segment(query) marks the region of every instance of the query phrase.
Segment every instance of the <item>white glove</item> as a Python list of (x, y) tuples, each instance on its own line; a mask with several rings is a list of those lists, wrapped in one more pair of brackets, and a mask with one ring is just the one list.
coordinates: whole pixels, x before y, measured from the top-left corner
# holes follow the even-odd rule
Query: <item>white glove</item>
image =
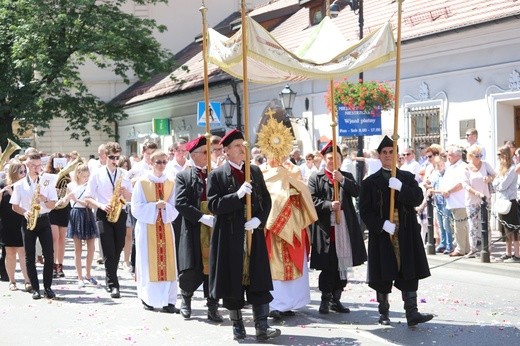
[(261, 222), (260, 221), (257, 217), (253, 217), (253, 218), (245, 223), (244, 228), (247, 230), (252, 230), (256, 229), (260, 226)]
[(389, 180), (389, 187), (395, 190), (400, 191), (402, 186), (402, 182), (398, 179), (394, 177), (391, 177)]
[(388, 220), (384, 221), (383, 230), (391, 235), (393, 235), (395, 232), (396, 224), (392, 223)]
[(250, 195), (252, 191), (252, 187), (250, 183), (246, 182), (244, 182), (241, 186), (237, 192), (237, 194), (240, 199), (244, 197), (246, 193)]
[(209, 227), (213, 228), (214, 226), (215, 221), (215, 217), (212, 215), (205, 215), (205, 214), (199, 219), (199, 223), (200, 222)]

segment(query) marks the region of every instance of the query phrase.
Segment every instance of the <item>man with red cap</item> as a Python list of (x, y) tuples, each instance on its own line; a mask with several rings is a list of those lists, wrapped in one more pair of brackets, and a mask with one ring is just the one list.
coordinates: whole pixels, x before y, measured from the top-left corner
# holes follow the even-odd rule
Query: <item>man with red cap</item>
[[(210, 272), (209, 276), (210, 296), (218, 299), (223, 297), (223, 306), (229, 310), (233, 326), (234, 339), (244, 339), (246, 335), (241, 310), (245, 306), (244, 293), (246, 293), (248, 302), (252, 304), (257, 340), (265, 340), (280, 335), (280, 331), (269, 327), (267, 321), (269, 310), (269, 303), (273, 298), (269, 291), (273, 289), (269, 262), (263, 229), (271, 208), (271, 199), (259, 167), (251, 166), (251, 182), (245, 181), (244, 169), (246, 154), (243, 133), (234, 129), (221, 139), (227, 158), (226, 162), (211, 172), (208, 176), (207, 196), (209, 209), (215, 216), (216, 220), (210, 247)], [(246, 221), (246, 194), (251, 194), (251, 219)], [(248, 232), (252, 232), (251, 243), (248, 245)]]
[[(376, 291), (377, 300), (379, 304), (378, 309), (380, 314), (379, 323), (383, 325), (390, 325), (388, 296), (393, 286), (401, 290), (408, 326), (414, 326), (432, 319), (433, 315), (419, 313), (417, 307), (417, 298), (418, 280), (430, 276), (430, 273), (421, 236), (415, 208), (423, 202), (423, 193), (417, 182), (413, 173), (397, 169), (395, 177), (390, 176), (393, 164), (393, 141), (386, 135), (377, 149), (382, 165), (381, 169), (368, 177), (362, 182), (360, 196), (360, 215), (369, 230), (368, 255), (368, 273), (367, 278), (369, 286)], [(394, 219), (390, 222), (390, 188), (395, 190)]]
[(224, 322), (218, 311), (218, 300), (209, 296), (208, 282), (209, 266), (209, 248), (211, 232), (214, 224), (214, 216), (210, 214), (207, 207), (206, 188), (206, 177), (207, 156), (206, 139), (203, 135), (186, 144), (186, 149), (190, 154), (193, 165), (179, 172), (176, 177), (176, 208), (179, 212), (181, 220), (180, 225), (178, 254), (179, 286), (181, 290), (182, 300), (180, 313), (186, 319), (191, 317), (191, 299), (195, 290), (203, 283), (204, 298), (206, 296), (208, 310), (207, 315), (208, 319), (215, 322)]
[[(319, 288), (322, 293), (319, 312), (325, 314), (331, 310), (341, 313), (347, 313), (351, 311), (340, 302), (342, 292), (347, 283), (347, 271), (349, 267), (358, 266), (364, 263), (367, 258), (363, 237), (353, 203), (353, 198), (359, 195), (359, 186), (351, 173), (341, 171), (334, 167), (334, 148), (331, 141), (321, 150), (326, 166), (318, 172), (313, 173), (307, 181), (318, 216), (318, 220), (311, 227), (312, 243), (310, 267), (321, 271), (319, 278)], [(336, 163), (341, 165), (342, 159), (340, 149), (336, 145)], [(334, 183), (338, 184), (339, 191), (338, 200), (334, 195)]]

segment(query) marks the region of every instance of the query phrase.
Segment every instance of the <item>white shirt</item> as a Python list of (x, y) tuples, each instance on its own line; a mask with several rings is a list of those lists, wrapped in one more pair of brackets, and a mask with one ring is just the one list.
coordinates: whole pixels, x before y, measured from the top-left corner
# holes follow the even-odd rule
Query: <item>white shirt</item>
[(124, 170), (118, 167), (114, 172), (110, 172), (106, 166), (103, 166), (95, 172), (90, 178), (87, 184), (87, 188), (84, 194), (84, 198), (90, 197), (96, 199), (99, 203), (108, 204), (110, 201), (114, 192), (114, 187), (118, 179), (123, 176), (122, 185), (130, 192), (132, 192), (132, 185), (130, 180), (126, 179)]
[(175, 158), (173, 160), (169, 161), (168, 162), (165, 169), (165, 173), (168, 178), (174, 181), (178, 172), (182, 171), (182, 170), (190, 165), (190, 160), (186, 159), (186, 163), (182, 166), (177, 162)]
[(403, 164), (400, 168), (400, 170), (402, 170), (410, 172), (417, 176), (421, 167), (421, 165), (414, 159), (409, 162)]
[[(31, 180), (28, 175), (25, 178), (21, 179), (13, 185), (13, 193), (10, 200), (10, 204), (17, 205), (27, 211), (31, 209), (31, 205), (36, 188), (37, 184), (41, 185), (40, 186), (40, 194), (44, 195), (48, 200), (54, 201), (58, 200), (57, 192), (53, 185), (50, 189), (43, 186), (43, 182), (41, 179)], [(46, 208), (44, 201), (40, 200), (40, 215), (45, 214), (53, 210), (47, 207)]]
[[(87, 186), (87, 184), (85, 184), (78, 186), (76, 182), (72, 182), (67, 185), (68, 190), (72, 192), (77, 200), (84, 200)], [(71, 207), (78, 208), (85, 208), (85, 205), (81, 203), (76, 202), (70, 199), (70, 203)]]
[[(440, 189), (443, 191), (447, 191), (460, 182), (463, 186), (468, 183), (467, 179), (466, 170), (466, 163), (461, 159), (453, 164), (446, 167), (445, 173), (440, 183)], [(465, 189), (462, 188), (456, 192), (453, 192), (449, 194), (448, 198), (446, 198), (446, 208), (452, 210), (450, 209), (464, 208), (466, 207), (465, 200)]]

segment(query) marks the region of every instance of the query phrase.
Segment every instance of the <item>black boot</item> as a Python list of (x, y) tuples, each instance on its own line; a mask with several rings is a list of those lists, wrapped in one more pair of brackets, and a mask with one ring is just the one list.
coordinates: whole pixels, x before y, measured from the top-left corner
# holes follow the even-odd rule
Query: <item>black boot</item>
[(332, 298), (332, 293), (324, 293), (322, 292), (321, 298), (321, 302), (319, 308), (319, 313), (324, 314), (328, 314), (329, 312), (329, 305)]
[(190, 293), (185, 291), (181, 291), (181, 296), (182, 298), (180, 310), (181, 315), (186, 319), (189, 319), (191, 316), (191, 300), (193, 293)]
[(233, 323), (233, 332), (234, 340), (244, 339), (246, 337), (246, 333), (245, 328), (243, 323), (241, 310), (230, 310), (229, 314), (230, 318)]
[(265, 340), (279, 336), (282, 332), (278, 329), (272, 328), (268, 326), (267, 320), (269, 313), (269, 304), (264, 304), (260, 305), (253, 305), (253, 315), (255, 324), (256, 334), (256, 340)]
[(404, 306), (406, 313), (407, 322), (408, 326), (415, 326), (420, 323), (424, 323), (433, 319), (433, 315), (429, 314), (422, 314), (418, 312), (417, 303), (417, 292), (402, 292), (402, 298), (404, 302)]
[(218, 309), (218, 300), (217, 300), (213, 298), (207, 298), (207, 305), (208, 309), (207, 316), (208, 319), (214, 322), (220, 323), (223, 322), (223, 318), (219, 312)]
[(330, 309), (339, 313), (350, 313), (350, 310), (341, 303), (340, 300), (342, 293), (342, 289), (339, 289), (334, 291), (332, 295), (332, 299), (330, 305)]
[(380, 314), (379, 320), (379, 324), (384, 325), (390, 325), (389, 312), (389, 307), (388, 294), (377, 292), (377, 302), (379, 303), (378, 308), (378, 310)]

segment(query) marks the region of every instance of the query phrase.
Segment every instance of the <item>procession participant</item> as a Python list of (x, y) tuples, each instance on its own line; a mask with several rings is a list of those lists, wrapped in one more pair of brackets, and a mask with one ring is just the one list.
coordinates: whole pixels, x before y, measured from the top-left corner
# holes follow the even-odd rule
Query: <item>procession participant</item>
[[(335, 169), (334, 162), (333, 144), (331, 140), (321, 151), (321, 155), (325, 158), (325, 167), (318, 172), (311, 175), (308, 181), (309, 188), (319, 219), (311, 226), (312, 244), (310, 267), (321, 271), (319, 278), (319, 288), (322, 293), (319, 313), (326, 314), (331, 310), (341, 313), (350, 313), (349, 309), (342, 304), (340, 300), (343, 290), (348, 282), (347, 272), (350, 267), (362, 265), (367, 258), (363, 237), (352, 200), (359, 195), (359, 187), (352, 174)], [(339, 200), (334, 199), (334, 182), (338, 184), (339, 192), (338, 196)], [(336, 162), (341, 163), (342, 161), (340, 150), (336, 147)]]
[[(97, 151), (98, 155), (98, 159), (91, 158), (88, 162), (88, 166), (91, 177), (99, 168), (106, 166), (107, 163), (106, 144), (100, 144)], [(101, 244), (101, 240), (99, 237), (96, 243), (97, 263), (102, 264), (104, 263), (104, 259), (103, 252)], [(94, 207), (92, 212), (96, 213), (96, 208)]]
[[(216, 299), (223, 298), (223, 306), (230, 311), (230, 318), (233, 322), (234, 339), (244, 339), (246, 335), (241, 310), (244, 306), (244, 292), (246, 293), (248, 302), (252, 304), (257, 340), (263, 340), (280, 335), (280, 331), (269, 327), (267, 323), (272, 286), (271, 274), (263, 229), (271, 208), (271, 199), (259, 167), (251, 166), (251, 182), (245, 182), (244, 168), (246, 156), (243, 133), (235, 129), (221, 139), (228, 160), (209, 174), (207, 184), (207, 195), (209, 211), (217, 217), (210, 245), (210, 272), (209, 276), (210, 296)], [(245, 216), (246, 206), (246, 194), (251, 194), (251, 219), (247, 221)], [(247, 243), (251, 231), (251, 244)]]
[(184, 139), (180, 139), (173, 143), (169, 148), (170, 153), (173, 153), (173, 159), (169, 161), (166, 166), (165, 173), (171, 180), (175, 181), (175, 177), (177, 173), (181, 171), (189, 165), (187, 158), (186, 142)]
[(25, 165), (18, 161), (12, 161), (7, 170), (7, 178), (6, 185), (0, 191), (0, 217), (2, 226), (0, 232), (2, 235), (2, 240), (5, 246), (6, 254), (5, 261), (6, 273), (10, 283), (8, 288), (12, 291), (17, 290), (15, 277), (16, 269), (16, 255), (18, 257), (20, 268), (24, 278), (25, 285), (24, 289), (29, 293), (32, 289), (26, 269), (25, 253), (21, 228), (24, 217), (13, 211), (12, 206), (9, 201), (13, 192), (13, 184), (26, 177), (26, 169)]
[[(53, 274), (53, 278), (65, 277), (63, 270), (63, 263), (65, 255), (65, 245), (70, 212), (71, 208), (68, 203), (62, 208), (58, 207), (50, 211), (49, 214), (53, 239), (54, 259)], [(46, 173), (57, 174), (66, 166), (65, 158), (62, 153), (53, 153), (50, 157), (44, 170)]]
[(50, 299), (55, 298), (55, 294), (51, 288), (53, 272), (53, 244), (51, 227), (48, 213), (53, 209), (58, 199), (55, 187), (40, 181), (41, 163), (41, 156), (37, 153), (29, 153), (25, 162), (28, 173), (24, 179), (21, 179), (13, 185), (13, 193), (10, 200), (13, 210), (26, 218), (22, 221), (22, 233), (23, 233), (27, 272), (33, 289), (32, 299), (41, 299), (39, 282), (36, 269), (35, 260), (35, 248), (37, 237), (41, 245), (44, 258), (43, 278), (44, 296)]
[(162, 308), (161, 312), (174, 313), (180, 312), (175, 307), (177, 296), (176, 268), (174, 238), (171, 222), (179, 215), (175, 207), (174, 182), (168, 179), (164, 173), (167, 162), (167, 154), (161, 151), (155, 151), (151, 156), (152, 170), (137, 180), (134, 187), (131, 204), (132, 213), (137, 220), (135, 228), (136, 254), (136, 276), (138, 296), (146, 309)]
[[(84, 197), (90, 175), (88, 165), (81, 163), (76, 168), (73, 175), (73, 181), (67, 185), (67, 192), (66, 201), (70, 203), (71, 207), (70, 217), (67, 232), (67, 237), (73, 239), (74, 245), (74, 256), (75, 264), (78, 280), (78, 288), (83, 288), (87, 284), (98, 285), (97, 281), (91, 274), (92, 261), (94, 256), (95, 239), (99, 237), (99, 233), (95, 221), (95, 217), (87, 202)], [(83, 276), (82, 255), (82, 251), (83, 241), (87, 246), (87, 253), (85, 267), (85, 276)]]
[(220, 145), (221, 137), (216, 135), (212, 135), (210, 138), (211, 156), (211, 168), (215, 168), (221, 165), (226, 159), (226, 157), (223, 152), (223, 147), (221, 143)]
[(148, 171), (152, 169), (153, 164), (151, 160), (151, 156), (158, 147), (157, 143), (150, 141), (148, 141), (143, 144), (142, 151), (142, 159), (138, 162), (137, 162), (132, 165), (127, 169), (128, 173), (128, 179), (131, 179), (133, 182), (140, 177), (147, 175)]
[[(415, 207), (419, 206), (423, 199), (423, 193), (417, 182), (413, 173), (396, 169), (396, 177), (390, 177), (393, 163), (393, 141), (386, 135), (377, 149), (383, 167), (377, 172), (363, 180), (360, 195), (360, 215), (369, 230), (368, 257), (368, 273), (367, 278), (369, 286), (377, 292), (378, 309), (380, 314), (379, 323), (383, 325), (390, 325), (388, 295), (391, 291), (392, 285), (401, 290), (408, 326), (414, 326), (432, 319), (434, 315), (418, 313), (417, 304), (418, 280), (428, 277), (430, 273), (420, 233), (420, 226), (417, 221)], [(390, 189), (395, 189), (395, 205), (393, 222), (389, 221), (390, 203)]]
[(295, 310), (303, 307), (310, 303), (310, 294), (308, 270), (308, 258), (310, 246), (308, 231), (307, 227), (317, 220), (317, 216), (308, 187), (303, 182), (299, 167), (287, 160), (292, 148), (294, 138), (287, 127), (271, 117), (263, 126), (258, 135), (258, 145), (267, 158), (267, 163), (263, 172), (266, 185), (271, 197), (272, 203), (271, 210), (265, 226), (265, 235), (274, 290), (272, 291), (273, 299), (270, 303), (270, 317), (280, 319), (284, 316), (293, 316)]
[(90, 176), (85, 194), (85, 198), (89, 205), (97, 207), (96, 216), (97, 224), (99, 229), (102, 249), (105, 261), (106, 286), (105, 288), (112, 298), (120, 298), (120, 289), (117, 275), (118, 265), (121, 253), (124, 247), (126, 231), (126, 219), (127, 215), (124, 209), (125, 200), (130, 200), (132, 192), (132, 188), (130, 180), (124, 178), (123, 170), (117, 167), (121, 154), (121, 148), (119, 144), (115, 142), (106, 143), (107, 164), (97, 170)]
[(214, 223), (214, 216), (210, 215), (207, 207), (206, 186), (206, 172), (207, 160), (206, 139), (203, 135), (187, 143), (186, 148), (193, 162), (193, 166), (182, 171), (177, 174), (175, 188), (176, 197), (175, 204), (181, 218), (178, 261), (179, 277), (179, 286), (181, 290), (182, 300), (180, 312), (184, 318), (191, 318), (191, 300), (194, 292), (202, 283), (204, 296), (207, 300), (208, 311), (207, 316), (209, 320), (216, 322), (224, 322), (218, 311), (218, 300), (209, 295), (208, 279), (209, 271), (209, 250), (211, 233)]

